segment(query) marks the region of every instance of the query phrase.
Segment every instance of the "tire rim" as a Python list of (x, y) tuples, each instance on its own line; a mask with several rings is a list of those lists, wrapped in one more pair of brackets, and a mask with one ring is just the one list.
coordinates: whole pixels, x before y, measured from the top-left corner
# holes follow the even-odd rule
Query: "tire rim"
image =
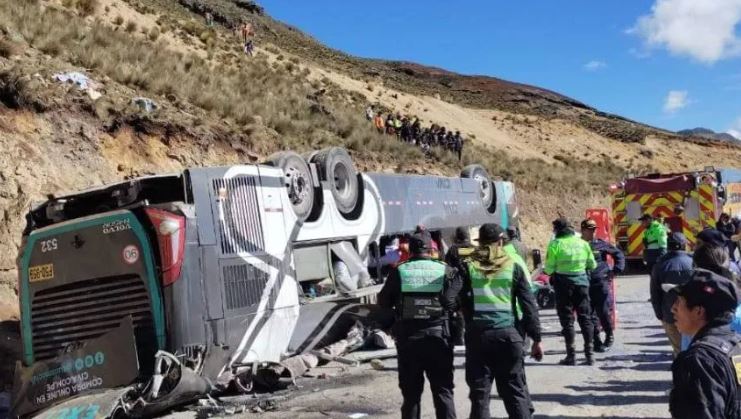
[(345, 199), (349, 198), (351, 195), (350, 180), (350, 176), (348, 168), (343, 164), (336, 164), (334, 168), (333, 173), (334, 187), (338, 194), (338, 197)]
[(485, 204), (489, 205), (490, 201), (491, 191), (489, 179), (481, 174), (478, 174), (473, 177), (473, 179), (480, 183), (481, 197)]
[(297, 205), (303, 203), (307, 198), (309, 194), (309, 189), (308, 187), (309, 183), (303, 172), (293, 167), (289, 167), (286, 171), (286, 185), (288, 190), (288, 194), (292, 204)]

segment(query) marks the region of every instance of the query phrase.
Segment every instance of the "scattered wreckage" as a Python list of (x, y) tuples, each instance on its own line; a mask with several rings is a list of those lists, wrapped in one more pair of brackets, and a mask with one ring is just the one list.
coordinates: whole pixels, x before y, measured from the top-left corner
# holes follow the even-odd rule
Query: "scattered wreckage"
[(48, 417), (150, 417), (173, 407), (221, 392), (249, 392), (261, 385), (271, 387), (304, 373), (307, 369), (362, 345), (370, 331), (385, 329), (393, 317), (371, 303), (382, 286), (386, 246), (423, 223), (443, 246), (456, 227), (495, 222), (508, 226), (518, 223), (513, 186), (510, 182), (491, 181), (482, 166), (468, 166), (459, 178), (357, 172), (346, 150), (331, 147), (302, 157), (290, 151), (271, 156), (267, 164), (189, 169), (179, 174), (145, 177), (48, 200), (30, 211), (18, 261), (23, 357), (16, 370), (13, 404), (13, 415)]

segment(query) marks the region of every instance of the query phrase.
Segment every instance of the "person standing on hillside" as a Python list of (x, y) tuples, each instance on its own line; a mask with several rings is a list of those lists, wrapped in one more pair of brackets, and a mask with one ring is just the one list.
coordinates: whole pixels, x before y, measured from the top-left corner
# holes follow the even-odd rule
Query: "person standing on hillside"
[(531, 356), (539, 362), (543, 355), (538, 309), (523, 269), (504, 250), (505, 231), (497, 224), (483, 224), (479, 230), (479, 244), (463, 261), (462, 277), (463, 287), (460, 296), (466, 327), (465, 338), (466, 352), (465, 357), (466, 381), (470, 390), (471, 410), (470, 419), (490, 419), (490, 400), (492, 381), (496, 383), (497, 391), (503, 402), (509, 418), (531, 418), (534, 411), (527, 386), (524, 365), (524, 336), (532, 338)]
[(456, 131), (454, 138), (454, 150), (457, 154), (459, 162), (462, 160), (463, 142), (464, 142), (462, 137), (459, 131)]
[[(586, 219), (581, 222), (581, 238), (590, 244), (597, 266), (590, 273), (589, 295), (593, 314), (594, 332), (593, 340), (595, 352), (604, 352), (610, 349), (614, 342), (612, 322), (612, 282), (615, 275), (621, 273), (625, 268), (625, 258), (623, 252), (616, 247), (605, 241), (594, 236), (598, 224), (592, 219)], [(600, 324), (605, 334), (605, 341), (601, 341), (599, 329)], [(612, 257), (614, 264), (612, 268), (608, 263), (608, 256)]]
[(374, 124), (375, 127), (379, 134), (383, 134), (385, 131), (385, 124), (384, 119), (382, 115), (382, 112), (379, 111), (373, 120)]
[(649, 214), (645, 214), (639, 218), (641, 224), (645, 230), (643, 234), (644, 255), (643, 258), (650, 272), (658, 259), (667, 252), (667, 242), (668, 232), (666, 227), (659, 219), (655, 219)]
[(656, 318), (661, 322), (672, 347), (675, 358), (680, 351), (681, 345), (681, 336), (675, 325), (671, 308), (675, 299), (674, 295), (663, 290), (664, 285), (681, 285), (691, 278), (693, 267), (693, 259), (686, 251), (687, 240), (681, 232), (672, 232), (668, 238), (668, 253), (658, 259), (650, 275), (650, 289), (651, 301)]
[(393, 269), (378, 296), (378, 305), (395, 310), (396, 321), (393, 327), (393, 335), (397, 344), (399, 385), (403, 398), (401, 413), (402, 419), (419, 419), (421, 415), (420, 403), (424, 387), (424, 377), (426, 373), (430, 385), (437, 419), (456, 419), (453, 394), (454, 382), (453, 347), (450, 343), (449, 324), (449, 313), (457, 308), (456, 298), (463, 284), (455, 269), (431, 258), (432, 238), (428, 230), (419, 229), (409, 237), (410, 258)]
[(561, 325), (566, 347), (566, 357), (559, 362), (562, 365), (576, 365), (575, 333), (574, 326), (574, 311), (578, 320), (584, 341), (585, 365), (594, 365), (593, 352), (593, 337), (594, 327), (591, 320), (591, 309), (589, 297), (589, 276), (588, 272), (596, 268), (596, 263), (589, 243), (576, 236), (575, 232), (566, 218), (559, 218), (552, 222), (556, 238), (549, 243), (547, 250), (544, 272), (551, 277), (551, 283), (555, 288), (557, 312)]

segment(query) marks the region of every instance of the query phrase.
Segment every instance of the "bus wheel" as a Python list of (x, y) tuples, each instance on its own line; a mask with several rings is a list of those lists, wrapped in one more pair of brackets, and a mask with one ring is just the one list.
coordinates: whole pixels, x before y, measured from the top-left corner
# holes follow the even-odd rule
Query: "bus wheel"
[(295, 213), (297, 217), (300, 221), (304, 221), (311, 214), (314, 203), (314, 190), (311, 178), (311, 172), (305, 160), (299, 154), (289, 151), (275, 153), (269, 157), (267, 163), (275, 167), (281, 168), (284, 173), (284, 185), (286, 188)]
[(483, 206), (491, 213), (495, 206), (495, 195), (496, 195), (493, 184), (488, 173), (484, 167), (478, 164), (474, 164), (465, 167), (461, 173), (461, 178), (470, 178), (479, 182), (482, 202)]
[(316, 164), (319, 174), (320, 180), (328, 182), (335, 202), (341, 214), (347, 217), (351, 215), (355, 209), (359, 199), (359, 186), (358, 175), (351, 158), (345, 149), (338, 147), (331, 147), (317, 152), (312, 158), (312, 162)]

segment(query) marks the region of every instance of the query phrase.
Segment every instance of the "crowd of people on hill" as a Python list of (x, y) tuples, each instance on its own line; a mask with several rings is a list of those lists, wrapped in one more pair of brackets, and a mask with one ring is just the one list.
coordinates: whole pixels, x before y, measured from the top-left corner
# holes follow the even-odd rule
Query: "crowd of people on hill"
[(366, 108), (366, 119), (372, 122), (374, 127), (380, 133), (390, 135), (395, 135), (401, 141), (418, 146), (427, 154), (434, 147), (440, 147), (457, 154), (459, 162), (461, 160), (464, 143), (464, 140), (459, 131), (454, 132), (436, 124), (423, 128), (419, 119), (415, 116), (403, 116), (399, 113), (389, 112), (385, 117), (382, 111), (376, 112), (371, 105)]

